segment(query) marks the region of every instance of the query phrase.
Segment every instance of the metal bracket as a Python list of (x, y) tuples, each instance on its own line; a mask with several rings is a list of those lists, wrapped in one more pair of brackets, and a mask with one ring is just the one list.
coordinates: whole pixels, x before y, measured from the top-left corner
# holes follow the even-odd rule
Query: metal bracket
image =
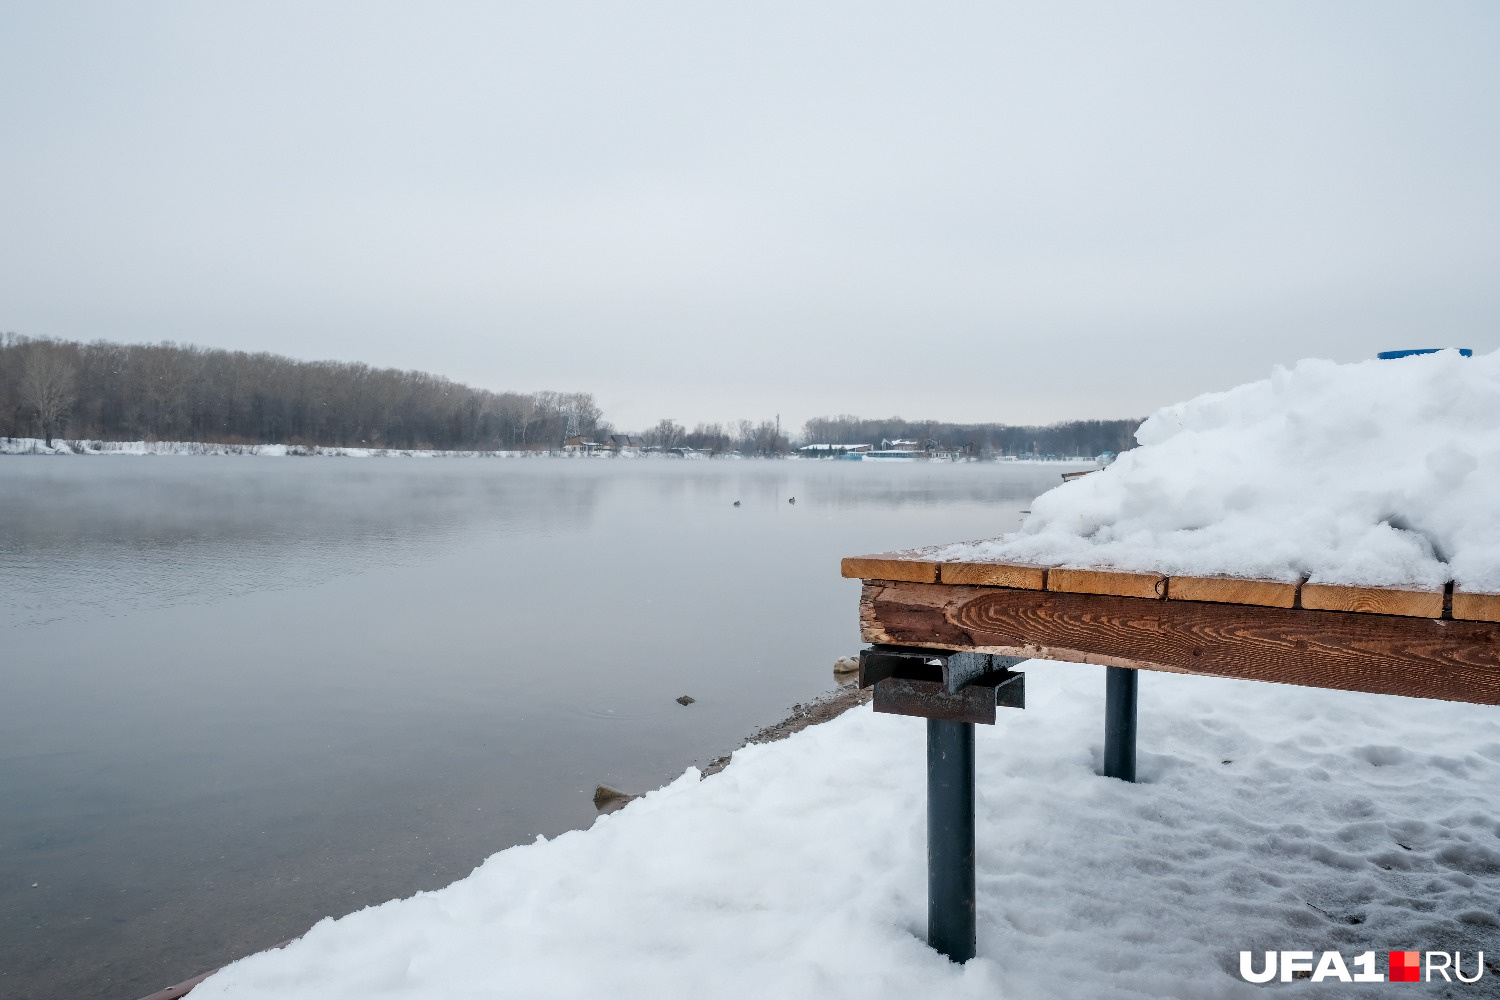
[(874, 687), (874, 711), (956, 722), (995, 724), (997, 706), (1024, 708), (1024, 674), (1011, 670), (1022, 658), (961, 651), (877, 645), (862, 651), (859, 658), (859, 687)]

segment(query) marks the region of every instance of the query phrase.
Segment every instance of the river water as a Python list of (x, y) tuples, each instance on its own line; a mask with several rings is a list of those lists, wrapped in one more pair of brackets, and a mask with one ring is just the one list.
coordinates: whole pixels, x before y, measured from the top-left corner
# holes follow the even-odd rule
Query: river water
[(1059, 465), (818, 462), (16, 457), (0, 458), (0, 998), (130, 1000), (301, 933), (320, 918), (451, 883), (498, 849), (590, 824), (596, 783), (646, 791), (736, 746), (743, 737), (832, 686), (831, 662), (858, 649), (857, 582), (839, 579), (839, 556), (990, 536), (1013, 528), (1034, 495), (1059, 483)]

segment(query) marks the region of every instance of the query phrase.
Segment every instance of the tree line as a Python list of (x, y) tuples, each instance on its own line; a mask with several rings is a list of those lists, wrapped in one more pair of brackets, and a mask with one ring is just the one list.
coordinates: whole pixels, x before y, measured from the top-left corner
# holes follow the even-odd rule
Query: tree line
[(643, 445), (665, 451), (686, 448), (712, 455), (735, 453), (748, 456), (769, 457), (791, 453), (791, 443), (781, 430), (779, 421), (763, 420), (758, 422), (742, 419), (730, 424), (716, 422), (696, 424), (691, 430), (671, 419), (663, 419), (640, 435)]
[[(351, 447), (458, 450), (557, 450), (569, 436), (601, 441), (615, 431), (589, 392), (520, 392), (479, 389), (424, 372), (376, 368), (355, 362), (299, 361), (284, 356), (173, 344), (84, 343), (32, 338), (0, 333), (0, 436), (84, 439), (186, 441), (244, 444), (276, 443)], [(1139, 420), (1073, 421), (1046, 426), (870, 419), (842, 415), (809, 419), (802, 428), (803, 443), (882, 445), (884, 441), (909, 440), (923, 448), (977, 457), (1005, 455), (1091, 455), (1130, 448)], [(667, 418), (634, 436), (643, 445), (666, 451), (687, 448), (710, 454), (783, 455), (794, 448), (779, 419), (684, 425)]]
[[(917, 449), (975, 458), (995, 458), (1003, 455), (1069, 457), (1096, 456), (1105, 452), (1119, 453), (1135, 446), (1134, 434), (1142, 421), (1138, 419), (1068, 421), (1050, 425), (971, 424), (899, 418), (870, 419), (844, 415), (812, 418), (804, 423), (799, 444), (866, 445), (877, 447), (895, 441), (915, 441)], [(732, 424), (699, 423), (692, 429), (666, 418), (639, 436), (645, 445), (667, 451), (684, 447), (714, 455), (729, 453), (766, 456), (791, 453), (795, 447), (776, 421), (738, 421)]]
[(1142, 420), (1134, 419), (1069, 421), (1050, 425), (1011, 425), (1000, 423), (967, 424), (924, 420), (906, 420), (899, 417), (869, 419), (846, 415), (818, 417), (804, 423), (804, 441), (838, 445), (862, 443), (878, 447), (884, 442), (897, 440), (916, 441), (918, 447), (975, 457), (1022, 456), (1096, 456), (1106, 451), (1119, 453), (1135, 446), (1134, 435)]
[(361, 363), (295, 360), (270, 353), (251, 353), (173, 344), (76, 343), (0, 334), (0, 434), (11, 437), (64, 435), (77, 439), (207, 441), (229, 443), (277, 443), (374, 448), (480, 450), (549, 450), (557, 447), (567, 433), (598, 436), (611, 432), (591, 394), (582, 392), (492, 392), (423, 372), (376, 368)]

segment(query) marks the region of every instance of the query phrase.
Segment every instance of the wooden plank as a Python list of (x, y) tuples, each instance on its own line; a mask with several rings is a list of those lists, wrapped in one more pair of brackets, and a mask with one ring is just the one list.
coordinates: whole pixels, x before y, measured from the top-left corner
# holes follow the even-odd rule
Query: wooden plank
[(1500, 622), (1500, 594), (1466, 592), (1455, 589), (1452, 598), (1452, 614), (1455, 619), (1494, 622)]
[(1350, 612), (1319, 611), (992, 588), (902, 583), (867, 583), (861, 599), (862, 634), (866, 642), (935, 647), (1417, 697), (1500, 705), (1500, 624)]
[(1166, 594), (1165, 577), (1160, 574), (1087, 569), (1053, 568), (1047, 573), (1047, 587), (1048, 591), (1144, 598), (1160, 598)]
[(1287, 608), (1295, 608), (1298, 583), (1218, 577), (1171, 576), (1168, 581), (1168, 600), (1195, 601)]
[(1047, 571), (1044, 567), (1013, 564), (966, 562), (945, 562), (939, 564), (939, 581), (943, 583), (967, 585), (997, 586), (1033, 590), (1045, 589)]
[(843, 578), (885, 580), (926, 583), (935, 583), (938, 578), (938, 566), (934, 561), (897, 552), (865, 556), (844, 558), (840, 566)]
[(1422, 591), (1388, 588), (1378, 588), (1306, 583), (1301, 587), (1301, 605), (1306, 609), (1406, 616), (1437, 619), (1442, 617), (1444, 598), (1443, 590)]

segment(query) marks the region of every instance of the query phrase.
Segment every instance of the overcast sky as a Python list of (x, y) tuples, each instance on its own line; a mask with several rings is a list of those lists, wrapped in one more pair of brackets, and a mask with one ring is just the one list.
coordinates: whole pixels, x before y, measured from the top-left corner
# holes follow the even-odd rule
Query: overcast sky
[(104, 3), (0, 2), (0, 330), (70, 339), (163, 340), (422, 369), (493, 389), (591, 390), (618, 426), (781, 415), (786, 425), (833, 412), (1019, 422), (1138, 415), (1180, 398), (1250, 380), (1306, 355), (1358, 360), (1393, 346), (1500, 346), (1500, 3), (771, 3)]

